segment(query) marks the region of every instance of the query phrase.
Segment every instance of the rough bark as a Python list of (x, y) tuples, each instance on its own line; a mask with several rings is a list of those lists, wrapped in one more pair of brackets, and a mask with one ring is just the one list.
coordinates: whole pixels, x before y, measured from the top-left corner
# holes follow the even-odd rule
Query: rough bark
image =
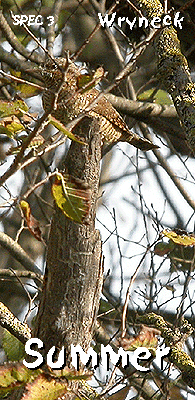
[(170, 353), (168, 356), (170, 362), (179, 369), (182, 375), (183, 380), (189, 387), (195, 388), (195, 364), (191, 357), (183, 350), (183, 346), (188, 337), (193, 333), (194, 329), (187, 320), (183, 319), (180, 327), (176, 328), (170, 324), (167, 324), (163, 317), (154, 313), (150, 313), (137, 317), (137, 321), (149, 325), (153, 326), (161, 331), (161, 335), (164, 339), (165, 345), (171, 349)]
[[(160, 82), (171, 96), (173, 100), (176, 109), (182, 125), (184, 127), (187, 141), (192, 152), (194, 155), (195, 149), (195, 85), (192, 81), (187, 61), (181, 51), (179, 39), (178, 39), (176, 30), (171, 25), (160, 30), (155, 40), (155, 49), (158, 59), (158, 78)], [(133, 0), (133, 3), (150, 22), (154, 17), (158, 17), (162, 18), (164, 11), (161, 2), (158, 0)]]
[(80, 225), (66, 218), (66, 217), (56, 205), (53, 217), (48, 248), (46, 273), (42, 296), (33, 337), (39, 337), (45, 345), (44, 353), (47, 353), (52, 346), (56, 346), (59, 350), (63, 345), (68, 351), (70, 344), (80, 344), (84, 351), (90, 347), (95, 321), (99, 304), (99, 300), (102, 284), (101, 245), (101, 241), (99, 233), (95, 228), (96, 201), (98, 194), (100, 166), (101, 153), (100, 140), (98, 133), (98, 123), (90, 118), (85, 118), (77, 129), (85, 133), (85, 137), (88, 138), (89, 145), (81, 145), (72, 141), (64, 166), (72, 176), (82, 179), (90, 185), (91, 189), (91, 209), (89, 219), (89, 225)]

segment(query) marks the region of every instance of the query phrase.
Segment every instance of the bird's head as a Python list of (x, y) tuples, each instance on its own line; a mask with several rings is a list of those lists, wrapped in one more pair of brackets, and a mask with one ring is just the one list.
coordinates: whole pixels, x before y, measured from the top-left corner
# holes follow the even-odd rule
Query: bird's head
[(76, 78), (80, 75), (80, 71), (78, 67), (73, 63), (66, 58), (60, 57), (59, 58), (53, 59), (48, 58), (42, 66), (40, 66), (40, 72), (45, 84), (46, 89), (47, 88), (55, 88), (61, 85), (63, 81), (65, 83), (71, 83), (74, 87), (74, 81), (76, 86)]

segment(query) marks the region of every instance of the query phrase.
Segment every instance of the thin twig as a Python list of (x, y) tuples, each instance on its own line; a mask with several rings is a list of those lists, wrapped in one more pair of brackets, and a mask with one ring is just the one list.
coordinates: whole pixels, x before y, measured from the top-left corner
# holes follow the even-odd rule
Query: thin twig
[[(99, 22), (92, 31), (90, 35), (87, 37), (81, 46), (77, 51), (72, 58), (73, 63), (75, 61), (76, 61), (85, 48), (88, 43), (89, 43), (91, 39), (95, 34), (101, 27), (101, 23)], [(116, 7), (118, 3), (118, 0), (111, 6), (107, 13), (108, 15), (113, 12)]]
[(116, 217), (115, 209), (113, 207), (113, 216), (115, 227), (115, 231), (117, 243), (117, 245), (119, 253), (119, 262), (121, 274), (121, 281), (119, 297), (119, 301), (121, 301), (122, 296), (123, 284), (123, 268), (122, 263), (123, 257), (120, 246), (120, 242), (118, 232), (117, 226)]
[(182, 12), (186, 10), (189, 6), (193, 4), (195, 0), (189, 0), (189, 1), (179, 8), (179, 12)]
[(40, 57), (37, 53), (33, 54), (30, 53), (21, 43), (15, 35), (10, 27), (3, 14), (2, 10), (0, 10), (0, 25), (1, 29), (5, 36), (8, 41), (15, 51), (16, 50), (19, 54), (23, 55), (28, 61), (29, 59), (33, 62), (39, 63), (41, 62), (41, 58)]
[(146, 255), (148, 252), (154, 245), (158, 240), (156, 240), (156, 241), (149, 246), (148, 246), (139, 263), (134, 273), (131, 277), (128, 288), (126, 293), (126, 297), (125, 302), (123, 308), (121, 322), (121, 329), (122, 333), (121, 335), (122, 339), (125, 335), (126, 331), (126, 317), (128, 306), (129, 299), (132, 286), (140, 269), (140, 268), (142, 265), (143, 260), (145, 259)]
[(22, 197), (23, 199), (27, 199), (30, 195), (36, 191), (36, 189), (46, 183), (51, 177), (56, 175), (56, 172), (52, 172), (54, 173), (49, 173), (46, 177), (46, 178), (40, 181), (27, 191)]
[(41, 133), (48, 122), (46, 120), (50, 113), (51, 112), (45, 112), (42, 117), (38, 120), (34, 129), (28, 136), (23, 144), (21, 149), (20, 151), (15, 158), (14, 161), (7, 171), (0, 177), (0, 186), (11, 176), (18, 170), (22, 161), (22, 156), (23, 158), (24, 153), (31, 141), (36, 135)]
[[(106, 26), (104, 27), (104, 31), (110, 43), (112, 49), (115, 55), (116, 59), (117, 60), (118, 60), (120, 66), (123, 67), (124, 67), (124, 59), (121, 53), (118, 45), (116, 39), (110, 29)], [(102, 10), (101, 4), (99, 3), (95, 0), (89, 0), (91, 4), (96, 12), (97, 13), (99, 13), (106, 10)], [(115, 3), (107, 13), (107, 15), (108, 15), (113, 12), (116, 7), (117, 3), (115, 1)], [(95, 16), (97, 20), (97, 16), (95, 14)]]
[(8, 78), (13, 81), (20, 83), (26, 84), (30, 86), (34, 87), (42, 91), (45, 89), (41, 86), (37, 84), (35, 84), (31, 82), (14, 76), (10, 74), (5, 73), (3, 70), (0, 70), (0, 73), (4, 76)]
[[(165, 170), (175, 185), (183, 197), (186, 201), (192, 208), (195, 212), (195, 201), (193, 200), (192, 199), (189, 194), (185, 189), (181, 183), (179, 179), (175, 174), (173, 170), (172, 170), (170, 166), (162, 155), (160, 151), (156, 149), (153, 149), (153, 152), (158, 160), (163, 169)], [(151, 135), (149, 134), (148, 133), (145, 137), (150, 140), (151, 140)]]
[(52, 15), (54, 19), (54, 23), (49, 26), (48, 25), (47, 23), (46, 28), (47, 43), (46, 47), (48, 50), (49, 54), (53, 55), (53, 47), (55, 39), (55, 26), (58, 20), (60, 12), (62, 7), (63, 1), (61, 0), (56, 0), (53, 6), (51, 14)]
[[(42, 278), (37, 275), (36, 273), (28, 271), (22, 270), (17, 270), (13, 272), (16, 277), (18, 277), (26, 279), (30, 279), (34, 280), (35, 279), (39, 279), (41, 284), (42, 282)], [(13, 279), (13, 274), (12, 269), (0, 269), (0, 279), (1, 281), (5, 279), (3, 278), (8, 278), (12, 277)]]

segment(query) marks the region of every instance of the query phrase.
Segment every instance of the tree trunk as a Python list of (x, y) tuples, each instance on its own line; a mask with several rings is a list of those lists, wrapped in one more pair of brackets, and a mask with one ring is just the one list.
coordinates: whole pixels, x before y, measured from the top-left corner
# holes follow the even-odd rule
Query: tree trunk
[[(85, 138), (89, 143), (89, 145), (82, 145), (75, 142), (72, 142), (65, 161), (64, 166), (69, 174), (83, 180), (89, 184), (91, 189), (91, 207), (88, 225), (81, 225), (68, 219), (56, 205), (55, 206), (51, 227), (48, 249), (46, 270), (42, 296), (36, 321), (36, 325), (33, 336), (41, 339), (45, 345), (44, 354), (54, 345), (59, 351), (63, 345), (69, 354), (71, 344), (75, 345), (80, 344), (85, 351), (89, 348), (93, 334), (94, 323), (96, 319), (102, 285), (101, 241), (99, 232), (95, 228), (96, 203), (98, 195), (101, 153), (100, 136), (98, 133), (99, 127), (98, 123), (91, 118), (86, 117), (79, 125), (76, 133), (80, 135), (84, 133)], [(68, 363), (71, 361), (69, 356)]]

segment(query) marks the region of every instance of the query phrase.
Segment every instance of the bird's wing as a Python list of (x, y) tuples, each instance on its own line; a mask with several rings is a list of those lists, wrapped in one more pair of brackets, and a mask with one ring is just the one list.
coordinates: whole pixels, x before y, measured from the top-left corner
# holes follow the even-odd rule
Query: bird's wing
[[(120, 115), (108, 100), (104, 97), (100, 97), (100, 98), (97, 103), (93, 106), (92, 111), (98, 115), (96, 116), (101, 116), (105, 118), (106, 120), (110, 122), (117, 131), (121, 130), (121, 137), (117, 140), (120, 141), (126, 141), (138, 148), (145, 151), (156, 148), (158, 148), (158, 146), (157, 146), (150, 141), (144, 138), (142, 138), (136, 134), (130, 131), (127, 125), (123, 119)], [(113, 141), (111, 140), (107, 140), (111, 142)], [(98, 90), (97, 93), (98, 95)]]

